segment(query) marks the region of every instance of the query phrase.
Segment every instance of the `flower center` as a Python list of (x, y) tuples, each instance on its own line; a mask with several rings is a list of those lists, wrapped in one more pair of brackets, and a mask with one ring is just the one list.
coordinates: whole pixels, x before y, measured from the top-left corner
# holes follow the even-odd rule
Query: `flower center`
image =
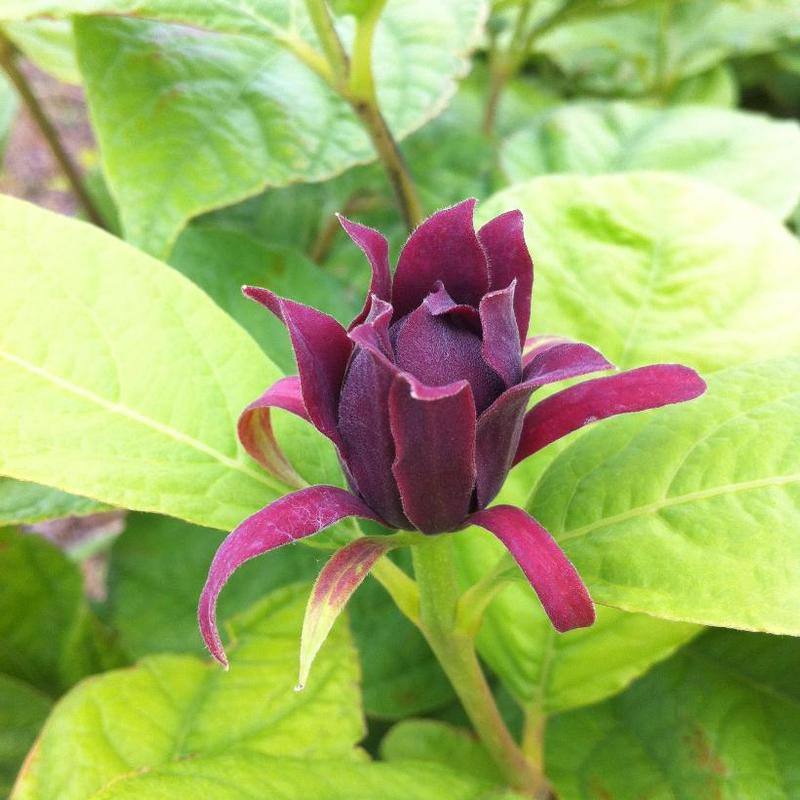
[(389, 332), (394, 347), (396, 362), (400, 368), (412, 374), (420, 381), (430, 386), (442, 386), (461, 380), (467, 380), (471, 385), (478, 415), (501, 394), (505, 387), (501, 379), (485, 362), (481, 353), (481, 337), (473, 331), (455, 324), (444, 315), (434, 316), (427, 313), (412, 313), (393, 324)]

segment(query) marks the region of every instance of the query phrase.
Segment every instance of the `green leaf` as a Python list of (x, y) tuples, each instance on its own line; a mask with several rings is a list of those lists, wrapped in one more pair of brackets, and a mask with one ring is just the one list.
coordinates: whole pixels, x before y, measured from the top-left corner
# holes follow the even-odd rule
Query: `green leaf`
[(670, 0), (659, 0), (605, 11), (597, 16), (588, 15), (559, 26), (537, 40), (535, 50), (547, 55), (566, 75), (574, 92), (625, 95), (629, 96), (650, 93), (666, 94), (680, 79), (700, 73), (730, 58), (777, 50), (800, 35), (800, 9), (794, 0), (697, 0), (675, 3)]
[(193, 796), (237, 800), (244, 796), (331, 800), (369, 800), (377, 796), (399, 800), (438, 800), (444, 796), (456, 800), (480, 800), (489, 786), (434, 765), (369, 765), (353, 747), (364, 732), (357, 686), (358, 671), (353, 647), (344, 625), (336, 626), (320, 654), (314, 691), (292, 692), (296, 675), (298, 637), (308, 585), (280, 590), (231, 623), (231, 672), (189, 656), (153, 656), (131, 669), (108, 673), (73, 690), (57, 707), (47, 723), (12, 796), (17, 800), (82, 800), (86, 798), (168, 798)]
[(516, 183), (544, 173), (598, 174), (642, 170), (671, 171), (702, 179), (739, 194), (782, 218), (787, 217), (800, 199), (800, 125), (793, 121), (777, 121), (765, 116), (738, 111), (700, 107), (648, 108), (622, 102), (565, 105), (536, 117), (532, 123), (506, 140), (501, 151), (501, 166), (510, 182)]
[(684, 79), (677, 83), (670, 93), (668, 99), (669, 105), (692, 104), (698, 104), (726, 108), (733, 108), (737, 106), (739, 98), (739, 88), (735, 74), (730, 65), (722, 63), (707, 71)]
[(88, 498), (68, 494), (52, 488), (33, 483), (0, 477), (0, 526), (8, 526), (33, 523), (70, 516), (84, 516), (110, 510), (109, 506)]
[(0, 74), (0, 157), (2, 157), (16, 114), (18, 103), (16, 93), (4, 75)]
[(6, 322), (0, 334), (0, 392), (4, 398), (0, 416), (0, 474), (41, 483), (123, 507), (165, 513), (226, 530), (280, 494), (283, 489), (257, 467), (237, 444), (235, 426), (239, 411), (280, 374), (253, 341), (203, 293), (180, 274), (97, 229), (4, 196), (0, 200), (0, 246), (6, 255), (0, 277), (0, 315)]
[(653, 671), (620, 696), (604, 704), (558, 717), (549, 725), (546, 740), (546, 768), (562, 800), (662, 798), (771, 798), (789, 800), (800, 793), (800, 777), (797, 770), (797, 753), (800, 748), (800, 695), (796, 678), (796, 665), (800, 659), (800, 642), (792, 639), (714, 630)]
[(465, 774), (501, 785), (505, 782), (499, 769), (472, 732), (437, 720), (407, 719), (395, 724), (381, 742), (380, 751), (382, 758), (389, 762), (404, 761), (432, 762), (442, 764)]
[(15, 777), (27, 752), (48, 715), (52, 702), (50, 698), (30, 685), (23, 681), (0, 674), (0, 794), (7, 798)]
[(90, 610), (83, 594), (83, 582), (78, 567), (70, 561), (54, 546), (34, 534), (19, 534), (10, 529), (0, 530), (0, 616), (0, 674), (23, 681), (32, 687), (51, 696), (56, 696), (84, 676), (121, 662), (109, 635)]
[(205, 759), (196, 764), (184, 762), (148, 773), (124, 777), (93, 797), (93, 800), (170, 800), (177, 796), (194, 796), (219, 800), (240, 800), (244, 797), (279, 797), (283, 800), (370, 800), (482, 800), (524, 800), (519, 795), (492, 791), (493, 787), (438, 765), (413, 763), (391, 764), (309, 760), (305, 758), (277, 758), (244, 751), (233, 757), (217, 756)]
[(800, 345), (800, 320), (794, 299), (800, 295), (800, 243), (767, 213), (738, 198), (701, 183), (670, 175), (642, 173), (599, 177), (557, 176), (539, 178), (500, 192), (480, 207), (481, 221), (507, 209), (520, 208), (525, 215), (526, 237), (537, 267), (532, 334), (554, 333), (569, 336), (600, 348), (613, 363), (624, 368), (662, 361), (687, 363), (704, 373), (756, 359), (797, 352)]
[(528, 507), (564, 547), (598, 602), (633, 611), (704, 624), (800, 635), (800, 359), (795, 357), (751, 364), (711, 376), (707, 395), (694, 401), (655, 412), (607, 420), (579, 438), (556, 458), (540, 481)]
[[(302, 3), (225, 4), (222, 8), (177, 0), (123, 0), (17, 3), (0, 1), (0, 19), (28, 18), (42, 14), (96, 13), (105, 15), (130, 13), (163, 21), (101, 17), (76, 19), (75, 27), (78, 56), (106, 174), (120, 209), (126, 239), (159, 256), (168, 252), (184, 223), (194, 215), (252, 196), (268, 186), (324, 180), (356, 164), (375, 160), (371, 142), (349, 106), (294, 55), (313, 60), (307, 51), (318, 46)], [(376, 79), (381, 107), (396, 138), (401, 139), (441, 111), (455, 89), (455, 80), (469, 70), (465, 54), (476, 44), (484, 14), (483, 0), (447, 0), (432, 6), (422, 0), (393, 0), (380, 18), (374, 46)], [(352, 26), (343, 24), (343, 36), (350, 38)]]
[(77, 85), (82, 81), (76, 60), (74, 39), (70, 20), (36, 19), (22, 22), (8, 22), (1, 25), (2, 30), (21, 52), (40, 68), (62, 82)]
[[(358, 706), (357, 669), (347, 631), (341, 626), (334, 631), (320, 657), (320, 682), (314, 693), (294, 693), (292, 688), (296, 670), (297, 638), (308, 586), (302, 585), (277, 592), (231, 623), (228, 636), (234, 640), (230, 673), (190, 656), (160, 655), (144, 659), (134, 668), (108, 673), (93, 681), (81, 684), (61, 701), (48, 722), (14, 796), (68, 800), (92, 796), (110, 782), (133, 770), (154, 769), (191, 756), (195, 766), (209, 756), (247, 751), (276, 756), (347, 757), (363, 730)], [(75, 763), (87, 764), (86, 769), (74, 770)]]

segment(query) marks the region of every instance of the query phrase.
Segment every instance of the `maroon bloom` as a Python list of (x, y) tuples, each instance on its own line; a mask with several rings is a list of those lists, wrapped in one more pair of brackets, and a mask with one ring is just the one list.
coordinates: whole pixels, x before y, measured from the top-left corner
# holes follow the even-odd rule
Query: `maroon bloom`
[(512, 466), (557, 439), (597, 419), (693, 399), (706, 389), (696, 372), (682, 365), (654, 365), (587, 381), (550, 396), (527, 410), (532, 393), (547, 384), (613, 368), (611, 364), (591, 346), (556, 337), (527, 339), (534, 269), (524, 240), (522, 213), (510, 210), (474, 231), (472, 199), (434, 214), (412, 234), (401, 253), (394, 276), (390, 272), (387, 241), (378, 231), (341, 218), (342, 226), (368, 258), (373, 276), (365, 306), (347, 330), (323, 313), (259, 288), (245, 286), (244, 293), (266, 307), (286, 324), (295, 352), (300, 376), (281, 379), (242, 413), (239, 435), (249, 453), (275, 475), (289, 481), (297, 477), (275, 442), (268, 413), (275, 406), (307, 419), (336, 446), (350, 489), (311, 487), (286, 496), (246, 520), (225, 540), (215, 557), (200, 603), (200, 627), (212, 653), (225, 663), (213, 616), (217, 595), (232, 572), (248, 558), (316, 532), (348, 516), (368, 518), (393, 528), (440, 534), (480, 524), (504, 543), (527, 577), (559, 632), (593, 623), (593, 604), (577, 572), (547, 531), (524, 511), (510, 506), (486, 507), (496, 496)]

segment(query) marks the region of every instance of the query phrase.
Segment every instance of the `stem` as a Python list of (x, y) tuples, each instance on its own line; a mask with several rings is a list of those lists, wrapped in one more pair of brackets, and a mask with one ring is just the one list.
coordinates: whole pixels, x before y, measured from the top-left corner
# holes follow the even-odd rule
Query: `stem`
[(538, 707), (527, 710), (523, 735), (522, 749), (531, 764), (542, 774), (544, 769), (544, 736), (546, 721), (546, 716)]
[(373, 566), (371, 574), (380, 583), (390, 596), (398, 608), (415, 626), (419, 627), (420, 623), (419, 610), (419, 593), (415, 582), (401, 569), (385, 556)]
[(526, 24), (533, 6), (533, 0), (528, 0), (520, 5), (511, 39), (505, 51), (493, 46), (490, 51), (490, 88), (482, 124), (482, 131), (487, 136), (491, 136), (493, 132), (501, 97), (507, 83), (518, 71), (521, 66), (525, 53), (520, 52)]
[(492, 57), (490, 68), (489, 92), (482, 122), (482, 133), (489, 138), (493, 135), (498, 111), (502, 95), (508, 81), (512, 77), (513, 73), (505, 63), (502, 54), (498, 53)]
[(453, 686), (483, 745), (500, 768), (511, 786), (538, 800), (549, 797), (549, 789), (542, 773), (529, 763), (508, 730), (500, 714), (475, 652), (473, 637), (456, 629), (456, 619), (459, 594), (451, 538), (447, 536), (439, 536), (412, 547), (413, 562), (420, 596), (420, 614), (422, 631)]
[(97, 227), (106, 228), (106, 223), (85, 187), (80, 174), (63, 145), (55, 128), (34, 93), (25, 75), (18, 67), (11, 43), (0, 32), (0, 65), (6, 73), (18, 92), (32, 118), (46, 141), (51, 152), (88, 217)]
[(349, 63), (348, 58), (337, 32), (325, 0), (306, 0), (306, 7), (317, 35), (319, 39), (328, 62), (332, 69), (336, 79), (344, 85), (349, 71)]
[(417, 192), (406, 163), (379, 108), (372, 64), (372, 53), (375, 30), (386, 0), (376, 0), (358, 20), (354, 42), (347, 98), (369, 134), (376, 151), (385, 169), (408, 228), (412, 230), (421, 222), (424, 216)]
[(419, 225), (424, 216), (416, 189), (404, 159), (377, 105), (369, 101), (354, 101), (353, 107), (367, 131), (386, 172), (393, 189), (407, 228), (411, 231)]

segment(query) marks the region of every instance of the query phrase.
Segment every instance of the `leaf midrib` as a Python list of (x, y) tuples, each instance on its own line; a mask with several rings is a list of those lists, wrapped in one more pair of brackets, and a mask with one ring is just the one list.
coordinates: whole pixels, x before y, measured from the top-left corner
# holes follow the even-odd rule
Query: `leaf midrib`
[(781, 476), (773, 476), (723, 485), (707, 489), (667, 498), (648, 504), (636, 507), (625, 512), (599, 520), (557, 535), (558, 541), (563, 542), (581, 537), (598, 528), (606, 527), (639, 517), (655, 513), (664, 509), (719, 496), (763, 488), (776, 487), (796, 482), (800, 483), (800, 473)]
[(264, 474), (259, 473), (237, 460), (228, 456), (204, 442), (159, 421), (147, 416), (128, 406), (107, 399), (58, 375), (50, 372), (16, 355), (0, 349), (0, 357), (67, 392), (100, 407), (109, 412), (128, 419), (187, 446), (210, 457), (227, 468), (240, 472), (280, 493), (284, 492), (284, 488)]

